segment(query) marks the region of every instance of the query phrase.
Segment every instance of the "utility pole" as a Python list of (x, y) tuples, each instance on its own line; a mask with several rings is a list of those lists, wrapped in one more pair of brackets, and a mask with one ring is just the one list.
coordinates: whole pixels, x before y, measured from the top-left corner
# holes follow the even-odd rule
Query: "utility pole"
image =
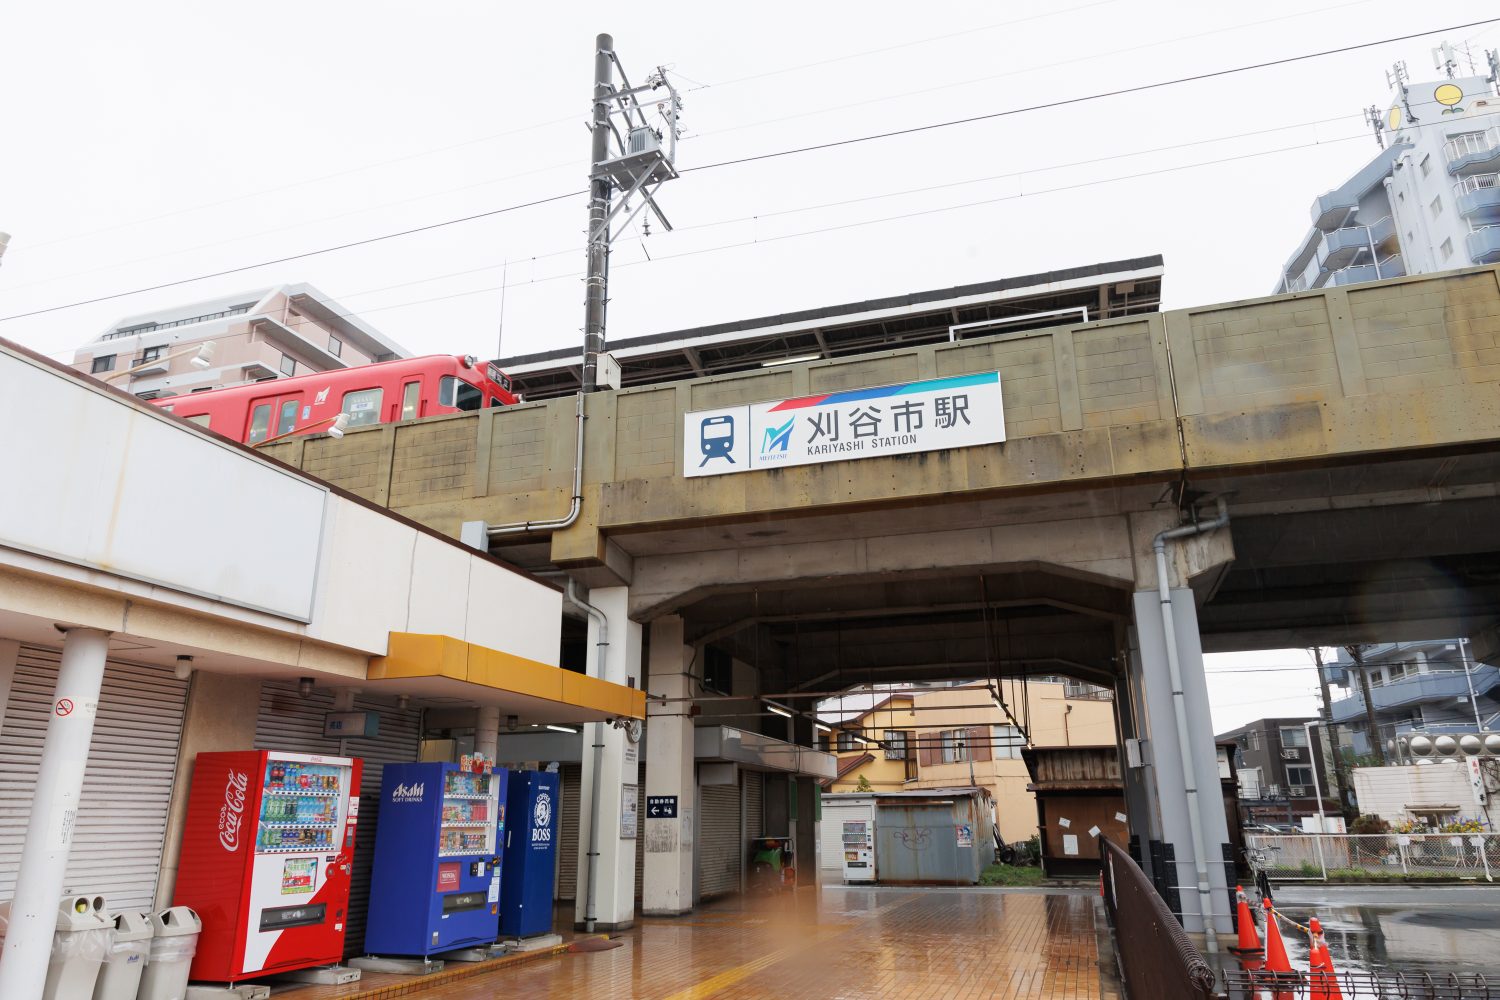
[(1374, 753), (1381, 766), (1387, 765), (1385, 750), (1379, 736), (1370, 684), (1362, 656), (1362, 649), (1358, 644), (1345, 647), (1354, 661), (1365, 707), (1367, 737)]
[[(592, 104), (590, 190), (585, 288), (584, 350), (580, 385), (584, 394), (597, 390), (599, 379), (599, 357), (605, 350), (610, 244), (644, 207), (649, 207), (668, 232), (673, 228), (652, 197), (661, 184), (678, 176), (674, 166), (681, 100), (661, 66), (639, 87), (632, 87), (614, 50), (612, 35), (600, 34), (596, 39)], [(651, 126), (640, 103), (638, 95), (665, 88), (669, 96), (656, 104), (663, 122), (661, 129)], [(617, 215), (637, 194), (641, 201), (612, 234), (610, 226)], [(622, 116), (623, 131), (615, 125), (614, 115)], [(618, 203), (612, 203), (615, 190), (624, 192)], [(665, 149), (661, 145), (664, 136), (669, 141)]]
[(1326, 748), (1325, 760), (1332, 761), (1332, 788), (1342, 811), (1346, 802), (1345, 793), (1344, 770), (1337, 734), (1332, 715), (1330, 686), (1326, 675), (1320, 647), (1315, 646), (1312, 650), (1317, 668), (1323, 704), (1323, 715), (1328, 744)]

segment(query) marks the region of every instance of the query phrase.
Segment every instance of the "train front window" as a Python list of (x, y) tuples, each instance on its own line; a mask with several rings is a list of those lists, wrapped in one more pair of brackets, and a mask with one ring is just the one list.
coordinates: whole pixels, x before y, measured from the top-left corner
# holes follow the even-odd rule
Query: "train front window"
[(481, 409), (483, 405), (483, 394), (480, 389), (452, 376), (445, 376), (440, 380), (439, 397), (439, 404), (465, 411), (471, 411)]
[(383, 391), (380, 387), (349, 392), (344, 395), (342, 405), (342, 412), (349, 417), (348, 426), (353, 427), (372, 425), (380, 423), (380, 409)]
[(252, 411), (251, 420), (247, 442), (252, 445), (262, 441), (268, 438), (271, 413), (271, 403), (255, 406)]

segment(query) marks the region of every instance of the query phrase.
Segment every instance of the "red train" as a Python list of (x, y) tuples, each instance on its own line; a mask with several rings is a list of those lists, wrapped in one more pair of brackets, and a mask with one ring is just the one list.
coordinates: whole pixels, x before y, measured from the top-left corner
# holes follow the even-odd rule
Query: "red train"
[(516, 403), (509, 377), (494, 364), (482, 363), (472, 356), (435, 355), (358, 366), (152, 400), (175, 414), (235, 440), (254, 445), (293, 434), (327, 432), (343, 415), (347, 418), (339, 427), (352, 428)]

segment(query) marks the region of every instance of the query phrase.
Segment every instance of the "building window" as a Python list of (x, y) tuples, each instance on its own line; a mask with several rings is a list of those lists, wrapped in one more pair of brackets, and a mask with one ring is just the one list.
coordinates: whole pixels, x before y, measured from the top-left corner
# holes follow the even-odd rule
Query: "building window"
[(158, 360), (163, 356), (167, 349), (166, 345), (159, 345), (142, 349), (142, 353), (140, 357), (140, 363), (146, 363)]
[(281, 358), (279, 368), (281, 373), (286, 376), (290, 376), (294, 375), (296, 368), (296, 360), (284, 353)]
[(328, 344), (328, 352), (336, 357), (341, 357), (342, 343), (337, 337), (330, 336)]
[(1312, 766), (1300, 765), (1302, 766), (1290, 766), (1286, 767), (1287, 783), (1292, 786), (1313, 786)]
[(1430, 205), (1431, 214), (1434, 219), (1440, 216), (1442, 211), (1441, 195), (1434, 198)]
[(1443, 260), (1446, 261), (1452, 256), (1453, 250), (1453, 246), (1451, 238), (1446, 238), (1440, 246)]
[(1019, 759), (1021, 755), (1021, 749), (1024, 745), (1024, 740), (1019, 729), (1010, 725), (997, 725), (992, 727), (993, 748), (992, 753), (994, 759)]
[(884, 755), (886, 760), (905, 760), (907, 756), (907, 732), (899, 730), (885, 730), (884, 737), (885, 750)]
[(1247, 749), (1251, 751), (1257, 751), (1261, 749), (1261, 735), (1259, 730), (1252, 730), (1247, 733)]
[(855, 750), (863, 745), (856, 741), (853, 732), (849, 730), (840, 730), (837, 739), (837, 748), (839, 752), (850, 752)]
[(1420, 162), (1420, 169), (1424, 178), (1430, 174), (1431, 168), (1431, 156), (1426, 154)]
[(732, 657), (724, 650), (711, 646), (704, 649), (703, 685), (706, 690), (725, 695), (732, 693)]
[(942, 731), (941, 736), (942, 763), (957, 763), (970, 761), (968, 731), (960, 730)]
[(374, 388), (349, 392), (344, 395), (341, 409), (349, 418), (349, 426), (354, 427), (372, 425), (380, 422), (380, 410), (383, 392), (382, 388)]
[(113, 371), (115, 366), (116, 355), (106, 355), (93, 358), (92, 362), (91, 373), (96, 374), (104, 373)]
[(1279, 730), (1282, 747), (1307, 747), (1307, 731), (1300, 727), (1281, 727)]

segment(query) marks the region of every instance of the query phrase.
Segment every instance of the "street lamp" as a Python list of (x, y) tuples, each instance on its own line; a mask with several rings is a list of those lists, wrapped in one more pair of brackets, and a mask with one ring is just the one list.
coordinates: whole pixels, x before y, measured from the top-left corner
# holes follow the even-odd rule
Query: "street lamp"
[(1317, 725), (1317, 721), (1310, 721), (1303, 724), (1309, 755), (1310, 768), (1312, 775), (1319, 816), (1319, 833), (1327, 833), (1321, 787), (1317, 768), (1318, 761), (1314, 753), (1311, 727)]
[(347, 413), (341, 412), (335, 416), (312, 422), (271, 437), (251, 445), (252, 448), (258, 448), (306, 431), (325, 423), (330, 424), (326, 432), (331, 438), (341, 439), (344, 435), (350, 419)]
[(145, 368), (166, 362), (192, 352), (194, 355), (190, 361), (191, 366), (201, 369), (207, 369), (211, 367), (216, 348), (215, 341), (208, 341), (195, 346), (190, 345), (124, 370), (104, 376), (101, 380), (106, 384), (131, 375)]

